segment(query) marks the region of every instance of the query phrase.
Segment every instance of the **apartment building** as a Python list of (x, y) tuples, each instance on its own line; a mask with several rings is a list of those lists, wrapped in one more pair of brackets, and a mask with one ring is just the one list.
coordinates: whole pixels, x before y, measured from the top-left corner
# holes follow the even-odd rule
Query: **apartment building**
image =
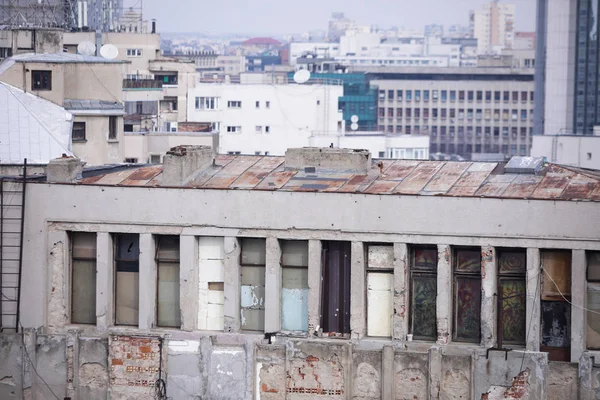
[(512, 48), (515, 38), (514, 26), (515, 20), (515, 5), (502, 3), (497, 0), (494, 0), (489, 3), (484, 5), (478, 10), (472, 11), (473, 15), (472, 18), (474, 22), (473, 29), (473, 36), (478, 40), (478, 52), (481, 54), (500, 52), (503, 48)]
[(477, 68), (464, 68), (439, 70), (433, 69), (389, 69), (366, 70), (371, 83), (379, 88), (378, 120), (379, 130), (392, 134), (424, 134), (430, 136), (430, 154), (440, 153), (459, 156), (469, 160), (474, 153), (501, 154), (506, 157), (530, 154), (534, 109), (534, 92), (533, 71), (529, 69)]
[[(284, 157), (214, 155), (211, 148), (183, 147), (172, 149), (163, 165), (104, 171), (84, 171), (76, 158), (52, 161), (47, 181), (27, 182), (20, 322), (3, 315), (0, 373), (15, 385), (0, 385), (0, 397), (49, 398), (50, 389), (58, 397), (104, 399), (153, 398), (157, 384), (174, 399), (303, 399), (327, 396), (336, 399), (468, 399), (518, 397), (543, 400), (590, 399), (597, 395), (598, 305), (600, 181), (587, 171), (543, 163), (541, 159), (517, 158), (508, 163), (448, 162), (396, 160), (373, 161), (367, 151), (320, 148), (290, 149)], [(19, 189), (19, 183), (3, 182), (5, 188)], [(21, 324), (23, 328), (17, 335), (8, 332)]]
[(301, 85), (289, 82), (286, 77), (275, 77), (276, 81), (272, 82), (269, 74), (240, 74), (240, 79), (231, 78), (215, 84), (212, 79), (207, 83), (202, 81), (188, 91), (187, 113), (189, 121), (211, 124), (219, 134), (219, 153), (244, 154), (260, 154), (283, 155), (288, 147), (309, 146), (309, 137), (315, 132), (324, 132), (333, 133), (343, 130), (343, 116), (338, 105), (338, 100), (343, 94), (342, 82), (331, 79), (323, 79)]
[(71, 137), (73, 154), (92, 165), (123, 162), (123, 118), (124, 114), (122, 84), (125, 62), (118, 60), (109, 60), (101, 57), (76, 55), (67, 53), (41, 54), (30, 53), (17, 55), (6, 59), (0, 66), (0, 81), (16, 87), (25, 92), (33, 94), (63, 107), (73, 115), (73, 120)]

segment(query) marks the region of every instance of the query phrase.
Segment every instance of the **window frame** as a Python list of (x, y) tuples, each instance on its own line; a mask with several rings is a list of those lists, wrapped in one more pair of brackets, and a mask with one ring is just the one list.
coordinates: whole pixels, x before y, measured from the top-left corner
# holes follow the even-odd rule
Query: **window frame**
[[(52, 91), (52, 70), (31, 70), (31, 83), (32, 91)], [(39, 79), (36, 79), (36, 75), (39, 75)], [(40, 84), (36, 85), (36, 82)]]
[[(86, 122), (84, 121), (73, 121), (71, 136), (72, 143), (73, 142), (85, 142), (87, 141), (86, 132)], [(75, 132), (78, 131), (83, 131), (83, 137), (75, 137)], [(77, 125), (78, 128), (76, 128), (76, 123)]]
[(365, 274), (365, 299), (366, 321), (365, 328), (368, 336), (378, 338), (389, 338), (393, 337), (393, 322), (390, 321), (390, 335), (386, 336), (382, 336), (368, 335), (369, 329), (369, 324), (368, 309), (369, 311), (368, 293), (369, 275), (370, 273), (383, 274), (387, 274), (392, 276), (391, 280), (392, 282), (391, 288), (392, 302), (392, 317), (393, 315), (393, 303), (394, 281), (394, 264), (388, 267), (373, 267), (369, 266), (369, 247), (386, 247), (391, 248), (393, 255), (394, 249), (393, 243), (365, 243), (364, 246)]
[(161, 263), (174, 264), (178, 264), (178, 271), (181, 271), (181, 256), (179, 252), (179, 259), (161, 258), (160, 253), (161, 240), (176, 239), (177, 245), (180, 246), (180, 237), (177, 235), (155, 235), (155, 255), (154, 259), (156, 266), (156, 289), (155, 308), (156, 312), (155, 315), (156, 327), (174, 329), (181, 329), (181, 288), (180, 284), (177, 285), (179, 290), (179, 325), (164, 325), (160, 324), (159, 311), (159, 306), (160, 292), (159, 288), (160, 266)]
[(116, 116), (109, 116), (109, 122), (108, 120), (109, 125), (108, 134), (108, 140), (112, 141), (116, 141), (117, 140), (118, 132), (118, 117)]
[[(96, 325), (98, 321), (94, 318), (93, 322), (88, 323), (86, 322), (74, 321), (73, 314), (74, 292), (73, 278), (74, 276), (74, 265), (76, 261), (81, 261), (88, 262), (93, 261), (95, 271), (97, 268), (97, 242), (93, 243), (95, 244), (94, 248), (96, 253), (93, 257), (87, 257), (75, 256), (74, 248), (75, 242), (74, 236), (79, 235), (87, 235), (94, 236), (94, 240), (97, 241), (97, 234), (94, 232), (72, 231), (68, 232), (69, 244), (69, 289), (69, 321), (71, 324), (84, 325)], [(96, 290), (97, 279), (93, 286), (94, 292), (94, 308), (96, 311), (96, 305), (95, 301), (97, 289)], [(96, 274), (96, 280), (97, 278), (97, 272)]]
[[(413, 294), (414, 296), (414, 285), (415, 277), (430, 278), (435, 278), (436, 293), (437, 295), (437, 267), (439, 260), (439, 256), (437, 246), (425, 245), (411, 245), (409, 248), (409, 272), (410, 276), (409, 281), (409, 290), (408, 313), (409, 317), (408, 326), (408, 332), (413, 335), (413, 339), (427, 341), (437, 341), (437, 318), (435, 319), (436, 323), (434, 336), (424, 336), (420, 335), (414, 336), (414, 317), (415, 315)], [(416, 250), (434, 250), (436, 255), (435, 266), (433, 269), (419, 268), (415, 268), (415, 258)], [(437, 304), (436, 306), (436, 316), (437, 314)]]
[[(462, 246), (457, 246), (452, 249), (452, 341), (464, 343), (472, 343), (479, 344), (481, 341), (481, 287), (482, 283), (481, 266), (482, 260), (480, 247)], [(457, 316), (458, 282), (459, 279), (479, 280), (479, 303), (477, 308), (479, 316), (477, 319), (477, 325), (478, 337), (475, 339), (471, 339), (458, 336), (457, 327)], [(476, 271), (458, 270), (458, 253), (463, 251), (468, 252), (475, 252), (479, 254), (479, 266)]]
[[(131, 326), (135, 327), (139, 326), (139, 283), (140, 253), (139, 249), (140, 235), (137, 233), (116, 233), (112, 235), (113, 243), (113, 261), (114, 265), (113, 294), (114, 309), (113, 324), (116, 326)], [(118, 301), (117, 282), (118, 272), (137, 272), (138, 276), (138, 321), (134, 324), (117, 323), (117, 307)], [(133, 261), (131, 260), (122, 260), (118, 258), (120, 241), (124, 236), (133, 236), (137, 237), (138, 249), (137, 260)], [(130, 263), (137, 262), (137, 271), (118, 271), (118, 266), (119, 262)]]
[[(497, 248), (497, 261), (498, 265), (497, 276), (497, 332), (498, 347), (503, 347), (504, 344), (521, 347), (525, 347), (527, 338), (526, 329), (526, 320), (524, 321), (525, 325), (523, 327), (525, 334), (522, 341), (505, 341), (503, 335), (503, 312), (502, 303), (504, 299), (502, 287), (502, 281), (509, 281), (522, 280), (524, 285), (523, 300), (523, 309), (526, 313), (527, 283), (527, 258), (526, 249), (520, 248)], [(523, 269), (520, 271), (501, 271), (501, 259), (504, 254), (515, 254), (518, 253), (523, 259)]]
[[(307, 240), (281, 239), (279, 239), (279, 245), (281, 250), (280, 263), (282, 277), (281, 280), (281, 286), (280, 291), (282, 292), (284, 287), (284, 281), (283, 276), (284, 270), (299, 270), (306, 271), (308, 276), (308, 247), (309, 245)], [(306, 252), (307, 256), (305, 265), (286, 265), (284, 262), (284, 243), (291, 242), (301, 243), (306, 245)], [(294, 330), (284, 329), (283, 322), (283, 293), (282, 294), (281, 307), (281, 332), (289, 332), (307, 334), (309, 329), (308, 326), (308, 303), (307, 306), (307, 311), (306, 330)], [(308, 283), (306, 289), (309, 289)]]
[[(242, 326), (241, 321), (240, 322), (240, 330), (250, 332), (264, 332), (265, 328), (266, 310), (266, 242), (266, 238), (262, 237), (240, 237), (239, 240), (240, 251), (239, 255), (240, 277), (240, 297), (239, 302), (240, 312), (245, 309), (252, 310), (263, 310), (263, 319), (261, 324), (262, 328), (260, 329), (251, 329)], [(241, 293), (242, 287), (245, 286), (242, 281), (243, 271), (243, 267), (259, 267), (263, 269), (264, 293), (263, 304), (256, 307), (253, 306), (245, 307), (242, 304), (243, 299)], [(264, 263), (262, 264), (243, 263), (243, 258), (244, 246), (244, 240), (256, 241), (262, 241), (262, 244), (264, 252)]]

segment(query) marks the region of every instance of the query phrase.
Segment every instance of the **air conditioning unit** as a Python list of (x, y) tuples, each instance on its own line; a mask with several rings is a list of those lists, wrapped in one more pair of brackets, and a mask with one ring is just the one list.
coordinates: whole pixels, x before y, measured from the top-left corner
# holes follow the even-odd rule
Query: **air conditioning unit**
[(167, 122), (167, 132), (177, 132), (177, 122)]

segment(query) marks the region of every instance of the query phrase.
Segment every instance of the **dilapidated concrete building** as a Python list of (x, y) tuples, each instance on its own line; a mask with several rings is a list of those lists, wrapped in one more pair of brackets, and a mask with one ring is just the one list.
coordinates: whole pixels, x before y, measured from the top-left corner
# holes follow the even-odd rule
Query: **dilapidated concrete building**
[[(52, 161), (45, 180), (26, 182), (19, 332), (0, 334), (0, 398), (35, 398), (110, 399), (381, 399), (595, 399), (600, 393), (595, 357), (599, 354), (600, 173), (543, 163), (541, 159), (513, 158), (508, 164), (401, 160), (373, 160), (367, 151), (317, 148), (289, 149), (285, 157), (214, 155), (210, 147), (178, 147), (165, 156), (164, 164), (111, 170), (84, 170), (75, 157)], [(3, 315), (3, 328), (8, 332), (15, 321)], [(19, 182), (4, 182), (3, 188), (18, 190)]]

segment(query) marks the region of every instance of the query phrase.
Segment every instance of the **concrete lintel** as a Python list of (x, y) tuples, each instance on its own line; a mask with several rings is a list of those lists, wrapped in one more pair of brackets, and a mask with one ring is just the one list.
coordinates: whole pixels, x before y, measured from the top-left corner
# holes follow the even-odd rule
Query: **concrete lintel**
[(150, 288), (157, 288), (157, 268), (155, 258), (155, 244), (153, 235), (149, 234), (140, 234), (139, 243), (140, 250), (139, 261), (139, 318), (139, 329), (145, 330), (153, 328), (156, 324), (156, 291)]
[(384, 345), (382, 353), (382, 371), (381, 390), (382, 400), (394, 400), (395, 378), (395, 347), (391, 345)]
[(539, 248), (527, 248), (527, 282), (526, 295), (527, 299), (526, 304), (526, 333), (527, 337), (526, 350), (539, 352), (540, 346), (540, 329), (541, 307), (540, 301), (541, 295), (541, 289), (540, 272), (541, 274), (540, 252)]
[(351, 288), (350, 311), (351, 315), (350, 320), (351, 336), (355, 339), (362, 339), (366, 333), (366, 288), (365, 255), (363, 242), (352, 241), (351, 246)]
[(394, 243), (394, 273), (393, 296), (393, 304), (394, 308), (392, 334), (393, 341), (404, 341), (409, 331), (408, 304), (409, 306), (408, 296), (409, 292), (408, 281), (409, 265), (408, 261), (409, 257), (407, 244), (403, 243)]
[(180, 236), (180, 301), (181, 329), (185, 331), (195, 331), (198, 327), (199, 289), (198, 239), (194, 236), (186, 236)]
[(497, 320), (496, 316), (497, 304), (497, 275), (498, 271), (497, 262), (497, 253), (495, 248), (491, 246), (485, 246), (481, 248), (482, 262), (481, 268), (482, 284), (481, 313), (481, 346), (488, 348), (494, 347), (497, 342)]
[(451, 249), (449, 245), (438, 245), (437, 287), (436, 311), (437, 331), (437, 344), (444, 345), (449, 343), (451, 338), (452, 302), (452, 284), (451, 261)]
[(230, 333), (239, 332), (241, 323), (240, 318), (240, 292), (241, 288), (240, 261), (240, 255), (241, 249), (239, 241), (236, 237), (224, 237), (224, 251), (225, 255), (224, 266), (224, 331)]
[(322, 245), (319, 240), (309, 240), (308, 269), (308, 284), (309, 288), (308, 309), (308, 323), (309, 337), (313, 335), (315, 331), (320, 324), (321, 316), (321, 257)]
[(265, 299), (265, 332), (278, 332), (281, 328), (281, 303), (282, 271), (280, 263), (281, 257), (281, 248), (278, 239), (274, 237), (266, 237), (266, 244)]
[(113, 325), (114, 318), (113, 295), (113, 282), (114, 276), (113, 253), (112, 239), (110, 233), (104, 232), (98, 232), (97, 237), (97, 260), (96, 303), (96, 310), (97, 328), (100, 330), (106, 330), (109, 326)]
[(586, 270), (587, 263), (585, 250), (572, 250), (571, 301), (573, 305), (571, 308), (571, 362), (575, 363), (579, 361), (583, 353), (586, 349), (586, 329), (587, 325), (585, 308), (587, 303)]

